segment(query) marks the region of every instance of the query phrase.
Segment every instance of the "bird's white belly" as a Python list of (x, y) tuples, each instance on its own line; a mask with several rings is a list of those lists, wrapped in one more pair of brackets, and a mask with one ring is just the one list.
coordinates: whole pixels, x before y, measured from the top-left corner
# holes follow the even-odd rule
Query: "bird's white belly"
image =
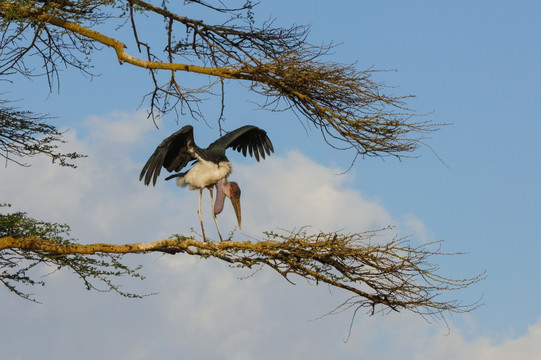
[(219, 180), (228, 176), (232, 170), (232, 165), (228, 162), (221, 162), (218, 164), (212, 162), (199, 160), (184, 176), (177, 179), (177, 186), (184, 186), (189, 185), (190, 190), (201, 189), (216, 184)]

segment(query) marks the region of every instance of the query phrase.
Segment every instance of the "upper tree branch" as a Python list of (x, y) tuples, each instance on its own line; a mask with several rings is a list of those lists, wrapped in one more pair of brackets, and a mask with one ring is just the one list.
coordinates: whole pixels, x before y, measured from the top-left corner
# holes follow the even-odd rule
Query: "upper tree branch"
[[(353, 148), (358, 154), (380, 156), (391, 155), (399, 157), (416, 149), (423, 142), (423, 134), (437, 130), (441, 124), (411, 121), (415, 115), (406, 106), (404, 102), (407, 96), (389, 96), (382, 93), (383, 85), (371, 80), (372, 70), (359, 71), (352, 65), (346, 65), (321, 60), (332, 50), (333, 45), (314, 46), (306, 42), (308, 27), (294, 26), (286, 29), (273, 27), (271, 21), (258, 28), (251, 25), (212, 25), (173, 13), (165, 7), (158, 7), (141, 0), (129, 0), (130, 11), (125, 15), (131, 23), (137, 46), (145, 46), (147, 58), (143, 59), (128, 53), (123, 42), (83, 25), (79, 14), (73, 15), (73, 10), (63, 8), (61, 2), (43, 2), (43, 7), (31, 6), (18, 6), (11, 3), (0, 5), (0, 14), (5, 18), (11, 13), (16, 13), (19, 19), (34, 22), (40, 26), (47, 24), (57, 27), (88, 41), (99, 43), (115, 50), (118, 61), (150, 70), (155, 88), (150, 94), (152, 112), (155, 107), (164, 112), (175, 110), (178, 103), (188, 106), (192, 114), (201, 115), (200, 110), (190, 108), (190, 103), (198, 104), (202, 93), (211, 93), (210, 88), (216, 84), (223, 84), (222, 79), (233, 79), (250, 81), (252, 90), (266, 97), (263, 108), (273, 110), (293, 109), (320, 130), (327, 143), (336, 148)], [(157, 54), (153, 53), (149, 44), (144, 43), (136, 29), (134, 13), (147, 12), (163, 17), (167, 25), (163, 31), (167, 46)], [(218, 81), (197, 89), (187, 89), (181, 86), (174, 75), (178, 70), (217, 77)], [(155, 70), (166, 70), (171, 72), (170, 80), (164, 85), (159, 85)], [(184, 25), (186, 37), (179, 39), (174, 28), (175, 24)], [(91, 17), (93, 9), (83, 9), (90, 11), (82, 17), (93, 25), (99, 22)], [(179, 57), (189, 59), (188, 63), (177, 61)], [(45, 62), (55, 64), (48, 58)], [(104, 1), (101, 6), (109, 6)]]
[[(18, 7), (17, 12), (19, 16), (32, 18), (42, 22), (57, 26), (96, 41), (114, 49), (120, 64), (125, 62), (142, 68), (178, 71), (186, 71), (209, 75), (231, 78), (243, 78), (238, 72), (230, 69), (220, 69), (204, 67), (189, 64), (173, 63), (150, 61), (135, 57), (129, 54), (126, 50), (126, 45), (120, 41), (93, 30), (74, 22), (63, 19), (46, 12), (39, 8)], [(7, 4), (1, 4), (0, 10), (3, 14), (14, 10), (9, 8), (15, 5)]]

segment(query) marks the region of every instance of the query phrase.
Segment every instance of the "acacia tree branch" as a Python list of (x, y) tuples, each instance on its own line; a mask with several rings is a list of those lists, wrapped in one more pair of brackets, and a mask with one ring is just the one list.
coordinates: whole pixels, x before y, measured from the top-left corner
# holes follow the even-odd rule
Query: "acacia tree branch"
[(57, 161), (62, 166), (76, 167), (71, 161), (85, 156), (75, 153), (62, 153), (58, 151), (59, 145), (65, 142), (62, 138), (63, 134), (52, 125), (46, 123), (47, 117), (39, 114), (35, 114), (28, 111), (22, 111), (8, 105), (6, 101), (0, 99), (0, 158), (4, 158), (6, 163), (12, 162), (22, 166), (27, 166), (20, 159), (38, 154), (46, 155), (51, 158), (53, 162)]
[(484, 279), (484, 273), (471, 278), (455, 280), (437, 274), (437, 267), (428, 262), (428, 257), (440, 255), (458, 255), (442, 253), (439, 249), (440, 243), (423, 244), (412, 248), (406, 239), (395, 238), (383, 243), (375, 239), (386, 229), (354, 234), (327, 233), (309, 234), (304, 229), (283, 234), (267, 233), (267, 239), (256, 242), (241, 242), (235, 241), (213, 242), (200, 241), (192, 237), (175, 236), (171, 238), (152, 242), (117, 245), (99, 243), (86, 245), (60, 243), (36, 237), (20, 237), (7, 236), (0, 238), (0, 255), (4, 249), (42, 252), (56, 256), (79, 254), (92, 255), (100, 253), (115, 254), (158, 252), (173, 254), (182, 253), (203, 257), (213, 257), (238, 266), (249, 268), (267, 266), (276, 271), (291, 283), (295, 275), (316, 283), (325, 283), (351, 293), (354, 297), (348, 301), (348, 307), (368, 308), (370, 313), (389, 310), (407, 310), (426, 316), (442, 317), (447, 312), (470, 312), (476, 305), (463, 305), (457, 301), (441, 299), (441, 293), (464, 288)]
[[(178, 71), (184, 71), (229, 78), (242, 78), (242, 75), (236, 73), (238, 72), (227, 68), (219, 69), (187, 64), (150, 61), (135, 57), (130, 54), (125, 50), (126, 46), (123, 42), (81, 25), (77, 23), (60, 18), (44, 11), (40, 8), (18, 7), (17, 12), (19, 16), (31, 18), (35, 19), (41, 22), (50, 24), (78, 34), (98, 42), (115, 50), (119, 63), (128, 63), (142, 68)], [(17, 5), (7, 4), (1, 4), (0, 10), (3, 14), (14, 10), (9, 7)]]
[[(130, 276), (136, 278), (143, 278), (138, 272), (141, 266), (133, 267), (125, 265), (121, 262), (121, 254), (107, 253), (86, 254), (72, 253), (58, 253), (46, 247), (42, 249), (38, 247), (31, 250), (26, 249), (25, 246), (2, 247), (0, 254), (0, 282), (17, 295), (27, 300), (36, 301), (30, 294), (20, 288), (25, 285), (44, 285), (43, 274), (37, 275), (34, 269), (38, 268), (42, 271), (42, 265), (53, 269), (51, 273), (63, 268), (68, 268), (82, 280), (88, 290), (107, 291), (113, 291), (125, 297), (142, 297), (142, 295), (122, 291), (112, 280), (124, 276)], [(41, 221), (29, 217), (24, 213), (16, 212), (7, 214), (0, 214), (0, 243), (6, 245), (5, 239), (9, 242), (18, 239), (29, 239), (47, 244), (66, 245), (75, 244), (75, 240), (69, 238), (69, 226)], [(0, 208), (11, 206), (8, 204), (0, 204)]]
[[(250, 81), (252, 90), (264, 96), (266, 100), (261, 106), (272, 111), (292, 109), (319, 129), (328, 144), (338, 149), (353, 148), (358, 155), (381, 156), (391, 155), (401, 157), (415, 150), (423, 141), (423, 135), (438, 129), (443, 124), (433, 124), (427, 121), (416, 122), (411, 120), (417, 115), (406, 107), (404, 102), (409, 96), (388, 96), (381, 93), (385, 85), (371, 81), (372, 69), (357, 71), (354, 66), (329, 62), (321, 60), (333, 49), (333, 45), (314, 46), (306, 42), (309, 27), (274, 28), (270, 22), (259, 28), (248, 26), (210, 25), (200, 20), (195, 20), (171, 12), (165, 6), (159, 7), (141, 0), (127, 0), (128, 11), (125, 16), (131, 25), (137, 46), (145, 46), (147, 58), (143, 59), (128, 53), (123, 42), (83, 25), (80, 15), (58, 1), (43, 2), (43, 6), (18, 6), (11, 3), (0, 5), (0, 13), (5, 19), (8, 13), (17, 13), (18, 18), (36, 23), (41, 26), (52, 25), (88, 41), (102, 44), (115, 50), (118, 61), (150, 70), (155, 88), (149, 95), (152, 115), (156, 106), (162, 112), (177, 110), (177, 105), (186, 106), (192, 116), (203, 117), (198, 108), (191, 108), (190, 103), (198, 104), (202, 93), (211, 93), (210, 89), (217, 84), (223, 84), (224, 79)], [(166, 43), (164, 60), (150, 51), (150, 45), (142, 41), (136, 28), (134, 14), (147, 11), (165, 19), (164, 39)], [(197, 89), (188, 89), (180, 86), (174, 74), (178, 71), (189, 72), (216, 77), (217, 81)], [(171, 71), (171, 76), (164, 86), (159, 85), (156, 75), (157, 70)], [(185, 26), (186, 38), (179, 40), (175, 37), (174, 24)], [(87, 9), (82, 7), (91, 26), (98, 22), (92, 16), (93, 8)], [(194, 61), (190, 63), (178, 62), (178, 57)], [(192, 3), (208, 6), (205, 2), (196, 1)], [(100, 6), (110, 6), (106, 1)], [(221, 9), (226, 12), (236, 9)]]

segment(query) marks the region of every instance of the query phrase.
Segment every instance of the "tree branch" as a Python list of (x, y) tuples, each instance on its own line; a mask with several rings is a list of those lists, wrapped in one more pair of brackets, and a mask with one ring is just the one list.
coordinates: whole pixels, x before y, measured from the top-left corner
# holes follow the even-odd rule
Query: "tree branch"
[(60, 243), (36, 237), (20, 237), (7, 236), (0, 238), (0, 252), (5, 249), (15, 249), (36, 252), (46, 252), (55, 256), (76, 254), (89, 255), (100, 253), (117, 254), (159, 252), (171, 254), (183, 253), (207, 258), (213, 257), (241, 267), (268, 266), (292, 283), (294, 275), (317, 283), (325, 283), (353, 294), (355, 300), (349, 299), (349, 307), (353, 303), (359, 308), (368, 308), (370, 313), (389, 310), (407, 310), (426, 316), (442, 317), (446, 312), (470, 312), (476, 305), (463, 305), (456, 301), (440, 300), (440, 293), (464, 288), (484, 279), (484, 273), (471, 278), (455, 280), (437, 274), (438, 267), (427, 262), (429, 257), (439, 255), (458, 255), (439, 252), (440, 243), (430, 243), (412, 247), (405, 238), (395, 238), (383, 244), (375, 240), (387, 229), (354, 234), (328, 233), (309, 234), (303, 229), (283, 234), (267, 233), (267, 239), (256, 242), (225, 241), (221, 242), (204, 242), (191, 237), (175, 236), (171, 238), (152, 242), (117, 245), (99, 243), (86, 245)]
[[(32, 18), (44, 23), (50, 24), (78, 34), (98, 42), (114, 49), (120, 64), (125, 62), (140, 67), (150, 69), (157, 69), (177, 71), (184, 71), (216, 76), (230, 78), (241, 78), (243, 75), (237, 75), (235, 71), (226, 68), (218, 69), (186, 64), (150, 61), (135, 57), (126, 52), (126, 45), (120, 41), (93, 30), (74, 22), (63, 19), (46, 12), (40, 8), (18, 6), (15, 10), (19, 15), (25, 18)], [(15, 11), (10, 7), (18, 5), (8, 4), (2, 4), (0, 7), (0, 12), (4, 14), (8, 12)]]
[(59, 145), (65, 142), (62, 138), (62, 133), (57, 130), (55, 126), (46, 123), (47, 117), (42, 115), (32, 113), (28, 111), (21, 111), (15, 108), (8, 106), (6, 101), (0, 99), (0, 157), (4, 158), (6, 163), (13, 162), (22, 166), (27, 166), (23, 162), (18, 160), (18, 158), (33, 156), (37, 154), (45, 155), (51, 158), (53, 162), (57, 161), (62, 166), (77, 167), (69, 160), (74, 160), (85, 156), (75, 153), (61, 153), (57, 151)]
[[(150, 70), (155, 90), (149, 93), (151, 115), (156, 107), (160, 112), (177, 111), (177, 105), (187, 106), (192, 116), (203, 117), (199, 109), (190, 107), (190, 103), (199, 103), (202, 93), (209, 93), (214, 85), (223, 84), (223, 79), (251, 81), (251, 90), (267, 98), (261, 107), (273, 111), (292, 109), (305, 118), (320, 130), (326, 142), (334, 148), (342, 149), (353, 148), (357, 155), (380, 156), (390, 155), (400, 157), (415, 150), (423, 141), (423, 135), (437, 130), (443, 124), (433, 124), (427, 121), (412, 121), (417, 115), (407, 108), (404, 102), (409, 96), (390, 96), (382, 94), (383, 85), (372, 80), (371, 76), (375, 71), (371, 69), (360, 71), (353, 66), (323, 61), (335, 45), (312, 45), (307, 42), (308, 27), (273, 28), (270, 21), (257, 28), (248, 20), (248, 25), (212, 25), (173, 13), (164, 6), (159, 7), (141, 0), (128, 0), (129, 11), (122, 15), (131, 25), (136, 44), (141, 49), (142, 44), (146, 49), (147, 59), (136, 57), (126, 51), (126, 45), (120, 41), (83, 25), (79, 13), (57, 1), (43, 2), (43, 6), (6, 4), (0, 5), (0, 15), (6, 18), (8, 14), (17, 13), (17, 18), (44, 26), (48, 24), (57, 27), (88, 41), (102, 44), (115, 50), (118, 61)], [(143, 42), (136, 28), (134, 14), (139, 12), (147, 12), (162, 17), (165, 21), (164, 39), (166, 46), (161, 57), (153, 53), (149, 44)], [(217, 81), (197, 89), (189, 89), (181, 87), (174, 75), (177, 70), (216, 77)], [(171, 71), (171, 76), (164, 86), (159, 85), (155, 70)], [(82, 4), (80, 11), (85, 10), (85, 18), (93, 25), (98, 23), (99, 15), (92, 16), (93, 8), (86, 8)], [(175, 37), (174, 24), (179, 24), (185, 27), (186, 38), (179, 40)], [(192, 63), (177, 62), (178, 57), (194, 61)], [(194, 1), (198, 5), (207, 6), (205, 2)], [(239, 9), (220, 9), (233, 12)], [(101, 6), (109, 6), (105, 1)], [(244, 9), (252, 9), (248, 5)]]

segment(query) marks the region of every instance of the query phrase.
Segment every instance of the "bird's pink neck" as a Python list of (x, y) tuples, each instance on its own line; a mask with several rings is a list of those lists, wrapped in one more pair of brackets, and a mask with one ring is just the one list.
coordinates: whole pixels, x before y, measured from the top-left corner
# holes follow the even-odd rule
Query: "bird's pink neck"
[(214, 212), (216, 215), (220, 213), (223, 209), (224, 205), (224, 201), (226, 196), (230, 197), (230, 187), (228, 183), (226, 178), (221, 178), (216, 184), (216, 198), (214, 208)]

